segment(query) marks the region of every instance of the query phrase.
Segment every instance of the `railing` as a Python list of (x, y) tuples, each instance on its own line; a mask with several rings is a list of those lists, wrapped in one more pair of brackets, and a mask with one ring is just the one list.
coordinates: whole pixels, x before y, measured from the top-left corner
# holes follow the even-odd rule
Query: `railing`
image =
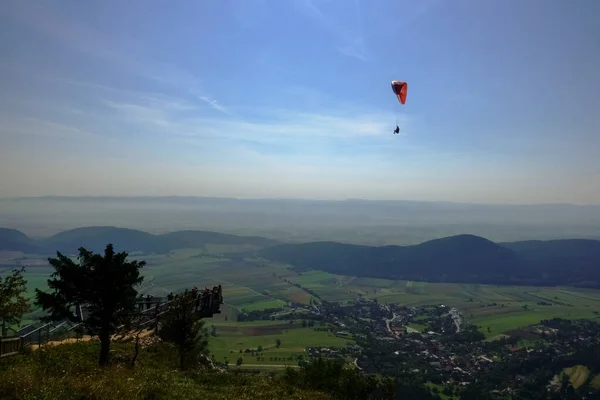
[[(36, 345), (40, 346), (54, 340), (55, 341), (62, 340), (70, 336), (75, 329), (83, 325), (82, 323), (73, 323), (68, 321), (46, 323), (39, 326), (27, 325), (16, 331), (12, 329), (14, 336), (0, 337), (0, 357), (5, 357), (17, 354), (26, 346)], [(159, 317), (168, 312), (172, 303), (177, 299), (167, 300), (163, 298), (154, 298), (150, 301), (144, 300), (137, 302), (133, 320), (130, 324), (120, 326), (116, 329), (122, 333), (124, 329), (135, 330), (143, 330), (152, 325), (157, 332), (159, 325)], [(208, 318), (221, 313), (220, 306), (223, 302), (221, 290), (217, 295), (211, 295), (209, 299), (199, 293), (197, 297), (190, 300), (188, 304), (195, 303), (195, 312), (202, 318)], [(86, 307), (79, 307), (77, 314), (83, 321), (87, 315)]]
[[(153, 308), (144, 310), (137, 314), (138, 318), (135, 319), (133, 324), (130, 325), (130, 330), (134, 330), (141, 331), (152, 325), (156, 332), (158, 332), (160, 316), (169, 312), (170, 310), (170, 305), (172, 305), (176, 299), (175, 299), (164, 302), (155, 302)], [(209, 318), (216, 314), (221, 314), (220, 306), (223, 302), (221, 292), (216, 297), (212, 297), (205, 302), (203, 302), (204, 299), (200, 296), (191, 299), (185, 305), (194, 305), (194, 311), (200, 318)], [(116, 329), (121, 331), (127, 326), (121, 325)], [(114, 335), (113, 337), (122, 336), (123, 331)]]
[(10, 356), (15, 355), (22, 351), (23, 347), (23, 338), (16, 336), (11, 337), (0, 337), (0, 358), (2, 358)]

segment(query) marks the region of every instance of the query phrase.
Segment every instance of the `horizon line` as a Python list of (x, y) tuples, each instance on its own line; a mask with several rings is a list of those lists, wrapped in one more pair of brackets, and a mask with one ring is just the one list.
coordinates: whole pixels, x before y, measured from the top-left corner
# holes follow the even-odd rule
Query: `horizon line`
[(269, 197), (264, 198), (258, 197), (236, 197), (214, 196), (182, 195), (81, 195), (40, 195), (36, 196), (20, 196), (0, 197), (0, 201), (7, 200), (58, 199), (126, 199), (130, 200), (139, 199), (188, 199), (254, 201), (292, 201), (333, 203), (348, 202), (362, 202), (381, 203), (385, 202), (408, 203), (450, 204), (457, 205), (475, 205), (504, 206), (523, 206), (527, 207), (538, 206), (559, 206), (582, 207), (600, 207), (600, 204), (592, 204), (562, 203), (558, 202), (540, 203), (494, 203), (472, 202), (465, 202), (445, 200), (417, 200), (395, 199), (370, 199), (356, 198), (334, 199), (303, 198)]

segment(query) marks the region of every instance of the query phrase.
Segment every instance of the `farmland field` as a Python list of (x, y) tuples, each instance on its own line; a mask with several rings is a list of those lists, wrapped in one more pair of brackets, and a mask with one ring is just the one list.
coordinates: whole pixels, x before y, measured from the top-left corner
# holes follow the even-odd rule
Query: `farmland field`
[[(600, 304), (600, 291), (565, 287), (539, 287), (417, 282), (353, 277), (332, 274), (320, 271), (295, 272), (287, 266), (256, 258), (244, 258), (235, 254), (246, 249), (242, 246), (218, 245), (195, 249), (184, 249), (175, 251), (168, 255), (135, 255), (130, 258), (147, 260), (147, 264), (142, 271), (145, 279), (138, 291), (160, 296), (195, 286), (202, 288), (219, 284), (223, 286), (225, 303), (222, 314), (214, 320), (214, 324), (234, 321), (237, 314), (245, 310), (257, 310), (284, 306), (291, 301), (308, 304), (314, 294), (324, 300), (336, 302), (351, 301), (359, 295), (375, 299), (382, 303), (395, 303), (411, 306), (442, 304), (459, 308), (469, 321), (479, 326), (481, 331), (490, 339), (520, 327), (537, 323), (542, 319), (557, 317), (570, 318), (599, 318)], [(52, 271), (49, 267), (44, 266), (45, 258), (41, 256), (16, 254), (2, 254), (4, 266), (12, 259), (22, 259), (21, 263), (27, 266), (28, 291), (31, 296), (35, 287), (46, 289), (46, 280)]]
[[(209, 345), (211, 353), (218, 362), (228, 360), (230, 364), (235, 364), (238, 358), (242, 356), (243, 364), (255, 366), (264, 365), (297, 365), (298, 356), (306, 356), (305, 347), (318, 346), (344, 347), (353, 341), (346, 338), (340, 338), (329, 332), (318, 331), (313, 328), (303, 328), (300, 322), (291, 323), (283, 321), (226, 322), (220, 318), (216, 318), (212, 321), (206, 321), (207, 328), (214, 324), (218, 336), (209, 338)], [(262, 352), (245, 352), (246, 349), (257, 350), (261, 346)], [(277, 339), (281, 341), (277, 348)]]

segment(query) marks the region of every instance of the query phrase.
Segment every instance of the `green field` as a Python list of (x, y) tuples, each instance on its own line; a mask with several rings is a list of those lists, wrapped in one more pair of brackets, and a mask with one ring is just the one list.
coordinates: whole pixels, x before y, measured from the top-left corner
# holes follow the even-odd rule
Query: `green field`
[[(303, 328), (301, 323), (297, 321), (293, 324), (285, 321), (261, 321), (241, 323), (235, 322), (224, 322), (221, 316), (211, 321), (207, 319), (206, 326), (210, 328), (213, 324), (216, 328), (217, 337), (210, 337), (209, 343), (211, 354), (220, 362), (227, 360), (234, 366), (239, 357), (243, 357), (243, 365), (250, 366), (274, 366), (297, 365), (299, 356), (306, 357), (305, 348), (313, 346), (336, 347), (344, 347), (354, 341), (338, 337), (329, 332), (317, 331), (313, 328)], [(246, 349), (255, 350), (255, 353), (245, 352)], [(276, 347), (278, 338), (281, 346)], [(259, 345), (262, 347), (262, 352), (258, 352)]]
[[(376, 298), (381, 303), (393, 303), (411, 306), (420, 306), (434, 304), (441, 304), (459, 308), (469, 321), (481, 327), (480, 330), (489, 337), (497, 336), (517, 328), (537, 323), (541, 320), (557, 317), (568, 318), (585, 318), (598, 319), (596, 312), (600, 311), (600, 291), (596, 290), (556, 287), (505, 286), (490, 285), (416, 282), (410, 281), (397, 281), (381, 279), (345, 277), (314, 271), (288, 278), (315, 292), (325, 300), (334, 301), (352, 300), (359, 294), (369, 298)], [(551, 303), (551, 305), (540, 305), (539, 302)]]
[[(307, 304), (313, 296), (309, 291), (328, 301), (351, 301), (359, 295), (376, 299), (381, 303), (394, 303), (411, 306), (442, 304), (459, 308), (469, 321), (479, 326), (481, 331), (490, 339), (520, 327), (537, 323), (541, 320), (554, 317), (573, 318), (597, 318), (600, 310), (600, 291), (596, 290), (561, 287), (537, 287), (442, 283), (433, 283), (350, 277), (318, 271), (296, 273), (287, 266), (255, 258), (233, 258), (231, 254), (246, 250), (245, 246), (206, 246), (201, 249), (182, 249), (167, 255), (137, 255), (133, 258), (146, 260), (147, 264), (142, 271), (145, 279), (140, 292), (161, 296), (195, 286), (201, 288), (221, 284), (224, 289), (225, 306), (219, 318), (222, 322), (236, 320), (236, 314), (244, 310), (256, 310), (283, 306), (292, 301)], [(46, 288), (46, 280), (52, 271), (43, 265), (46, 260), (41, 256), (28, 256), (23, 264), (31, 263), (36, 266), (27, 267), (28, 291), (31, 296), (35, 287)], [(5, 263), (23, 256), (18, 254), (0, 254)], [(423, 328), (416, 320), (415, 329)], [(539, 305), (540, 301), (552, 305)]]

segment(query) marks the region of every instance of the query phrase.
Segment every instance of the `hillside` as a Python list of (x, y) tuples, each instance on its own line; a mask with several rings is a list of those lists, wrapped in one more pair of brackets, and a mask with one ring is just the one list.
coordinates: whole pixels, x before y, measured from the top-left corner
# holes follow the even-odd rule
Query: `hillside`
[(311, 269), (356, 276), (441, 282), (463, 282), (505, 284), (564, 285), (591, 287), (600, 287), (600, 241), (583, 239), (573, 239), (542, 241), (537, 240), (506, 243), (496, 243), (478, 236), (465, 234), (436, 239), (412, 246), (384, 246), (380, 247), (329, 242), (313, 242), (297, 244), (285, 244), (279, 241), (256, 236), (240, 236), (215, 232), (187, 230), (156, 235), (133, 229), (102, 226), (71, 229), (43, 239), (33, 239), (16, 230), (0, 228), (0, 251), (18, 251), (26, 253), (54, 254), (57, 250), (72, 255), (82, 246), (96, 252), (102, 251), (108, 242), (129, 252), (164, 253), (183, 248), (201, 248), (207, 245), (227, 245), (239, 247), (239, 251), (257, 251), (260, 256), (270, 260), (289, 264), (301, 269)]
[(4, 228), (0, 228), (0, 251), (17, 251), (25, 253), (34, 253), (40, 250), (35, 242), (20, 231), (13, 229)]
[(284, 244), (260, 250), (259, 255), (270, 260), (289, 264), (301, 269), (311, 269), (355, 276), (440, 282), (465, 282), (499, 284), (562, 285), (568, 284), (577, 286), (600, 287), (600, 241), (590, 240), (568, 240), (534, 241), (507, 243), (495, 243), (481, 237), (470, 235), (458, 235), (429, 241), (413, 246), (392, 246), (374, 247), (325, 242), (297, 244)]
[(352, 367), (340, 368), (336, 360), (324, 359), (311, 361), (296, 369), (281, 369), (280, 373), (270, 373), (250, 368), (238, 368), (235, 363), (236, 356), (232, 355), (227, 366), (220, 364), (220, 371), (201, 366), (182, 371), (177, 368), (178, 364), (177, 354), (172, 345), (156, 340), (143, 344), (133, 367), (131, 363), (136, 349), (132, 342), (113, 341), (111, 348), (112, 367), (102, 368), (97, 367), (98, 340), (66, 344), (50, 345), (6, 359), (6, 367), (0, 368), (0, 399), (43, 399), (62, 400), (85, 399), (119, 400), (123, 399), (142, 400), (209, 400), (240, 399), (340, 400), (385, 399), (390, 398), (390, 390), (395, 391), (398, 397), (425, 400), (440, 400), (439, 396), (431, 393), (430, 389), (409, 383), (395, 382), (393, 378), (366, 376)]
[(239, 236), (207, 231), (180, 231), (157, 235), (152, 234), (138, 230), (105, 226), (83, 227), (61, 232), (47, 238), (37, 239), (30, 238), (18, 230), (0, 228), (0, 251), (19, 251), (25, 253), (54, 254), (57, 250), (69, 254), (76, 253), (78, 248), (82, 246), (90, 250), (97, 252), (103, 251), (107, 243), (113, 243), (116, 248), (125, 249), (129, 252), (159, 253), (163, 254), (173, 250), (185, 248), (200, 248), (208, 244), (215, 245), (225, 245), (246, 246), (253, 249), (264, 248), (282, 243), (275, 240), (253, 236)]

